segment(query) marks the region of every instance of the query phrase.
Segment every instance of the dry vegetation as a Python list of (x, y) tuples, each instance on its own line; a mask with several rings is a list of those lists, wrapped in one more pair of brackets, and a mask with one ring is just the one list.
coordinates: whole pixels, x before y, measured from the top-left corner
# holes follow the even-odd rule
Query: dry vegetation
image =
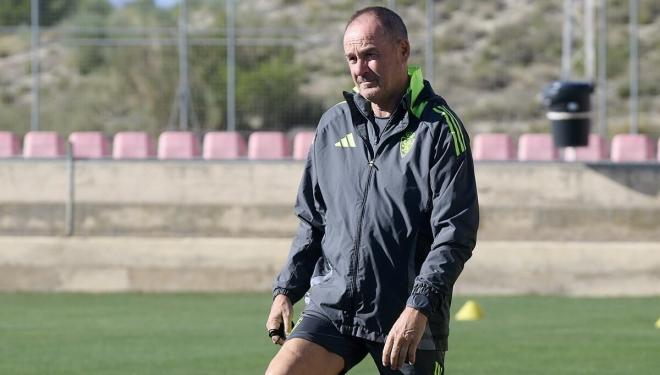
[[(538, 96), (543, 86), (559, 76), (561, 55), (561, 2), (522, 0), (448, 0), (436, 3), (433, 31), (435, 50), (434, 86), (461, 114), (472, 132), (502, 131), (514, 134), (524, 131), (545, 131), (548, 125)], [(72, 42), (71, 26), (95, 27), (94, 37), (110, 41), (116, 37), (107, 32), (107, 28), (154, 27), (176, 27), (177, 9), (155, 9), (148, 0), (138, 0), (128, 7), (116, 8), (89, 6), (106, 0), (78, 0), (82, 5), (42, 34), (42, 125), (66, 133), (78, 129), (98, 129), (109, 133), (130, 129), (144, 129), (154, 133), (166, 128), (172, 112), (178, 71), (176, 47), (155, 42), (164, 35), (148, 31), (145, 38), (154, 42), (144, 47), (80, 46)], [(345, 21), (356, 8), (377, 2), (290, 0), (252, 0), (239, 2), (237, 24), (239, 35), (292, 41), (288, 46), (238, 46), (237, 98), (239, 127), (245, 130), (260, 128), (287, 129), (302, 125), (313, 126), (323, 108), (339, 100), (341, 90), (352, 87), (342, 57), (340, 40)], [(23, 27), (17, 31), (0, 33), (0, 128), (24, 133), (29, 123), (30, 84), (29, 28)], [(655, 135), (660, 133), (660, 4), (651, 0), (641, 0), (640, 5), (640, 123), (642, 131)], [(191, 77), (194, 105), (202, 130), (225, 128), (225, 46), (190, 46)], [(628, 123), (628, 1), (611, 0), (608, 9), (608, 96), (610, 133), (627, 131)], [(191, 39), (207, 34), (220, 39), (224, 33), (224, 3), (207, 0), (190, 0)], [(426, 22), (424, 2), (398, 0), (397, 9), (408, 23), (413, 49), (412, 63), (423, 65)], [(582, 1), (575, 1), (575, 12), (573, 72), (576, 79), (582, 79), (584, 69), (582, 11)]]

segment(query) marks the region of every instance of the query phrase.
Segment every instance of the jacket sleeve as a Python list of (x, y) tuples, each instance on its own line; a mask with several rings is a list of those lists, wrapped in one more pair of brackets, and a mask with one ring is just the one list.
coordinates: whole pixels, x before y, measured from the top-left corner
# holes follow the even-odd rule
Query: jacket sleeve
[(321, 241), (324, 235), (325, 221), (325, 205), (318, 184), (316, 172), (315, 140), (310, 148), (298, 192), (295, 207), (295, 212), (300, 221), (297, 232), (292, 242), (286, 263), (276, 278), (273, 285), (273, 297), (279, 294), (287, 295), (294, 304), (301, 299), (309, 288), (310, 280), (316, 263), (321, 256)]
[(445, 296), (451, 296), (453, 285), (461, 272), (465, 263), (471, 256), (476, 243), (476, 238), (479, 220), (479, 211), (474, 169), (467, 133), (455, 114), (447, 110), (444, 118), (446, 122), (438, 124), (442, 127), (439, 136), (436, 140), (436, 147), (430, 169), (429, 184), (431, 191), (431, 217), (432, 243), (428, 254), (421, 266), (420, 271), (415, 280), (407, 305), (417, 309), (429, 316), (439, 311)]

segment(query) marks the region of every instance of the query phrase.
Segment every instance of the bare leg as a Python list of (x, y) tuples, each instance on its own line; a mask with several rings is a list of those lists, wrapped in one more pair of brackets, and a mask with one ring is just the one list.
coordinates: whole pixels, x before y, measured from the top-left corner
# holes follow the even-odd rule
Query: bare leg
[(308, 374), (323, 375), (337, 375), (344, 369), (344, 361), (342, 357), (334, 353), (330, 352), (321, 346), (310, 341), (298, 338), (293, 338), (287, 340), (271, 362), (266, 372), (266, 375), (304, 375)]

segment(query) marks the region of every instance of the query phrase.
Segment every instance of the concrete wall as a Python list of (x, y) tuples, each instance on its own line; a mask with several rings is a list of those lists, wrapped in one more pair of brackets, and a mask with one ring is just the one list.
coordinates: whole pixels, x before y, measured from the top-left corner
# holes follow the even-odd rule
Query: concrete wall
[[(134, 291), (157, 292), (198, 291), (269, 291), (273, 279), (284, 263), (291, 240), (279, 238), (172, 238), (104, 237), (6, 237), (0, 237), (0, 291), (97, 292), (119, 292)], [(635, 296), (660, 295), (660, 242), (523, 242), (480, 241), (455, 287), (457, 294), (538, 294), (594, 296)]]
[[(267, 237), (288, 238), (294, 233), (297, 222), (292, 209), (302, 170), (302, 162), (162, 162), (77, 161), (74, 172), (74, 226), (76, 235), (191, 236)], [(516, 241), (560, 240), (597, 241), (609, 240), (632, 241), (660, 241), (660, 163), (630, 165), (562, 163), (477, 163), (476, 169), (481, 209), (480, 239)], [(65, 206), (69, 192), (66, 161), (42, 161), (2, 160), (0, 164), (0, 235), (62, 235), (65, 230)]]
[[(85, 292), (269, 290), (273, 277), (284, 262), (297, 222), (292, 208), (303, 165), (297, 162), (158, 162), (76, 161), (71, 192), (66, 161), (4, 160), (0, 162), (0, 291), (81, 291)], [(477, 249), (456, 286), (456, 293), (513, 294), (622, 295), (660, 295), (660, 164), (631, 165), (543, 163), (478, 163), (476, 167), (481, 207), (481, 225)], [(65, 237), (65, 203), (73, 192), (75, 236)]]

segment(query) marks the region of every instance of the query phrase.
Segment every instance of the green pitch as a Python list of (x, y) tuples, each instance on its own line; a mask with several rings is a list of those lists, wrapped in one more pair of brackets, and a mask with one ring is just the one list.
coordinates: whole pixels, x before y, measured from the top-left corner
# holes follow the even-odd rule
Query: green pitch
[[(0, 374), (261, 374), (276, 349), (268, 340), (263, 328), (271, 297), (265, 294), (126, 294), (104, 295), (54, 294), (0, 294)], [(657, 374), (660, 367), (660, 330), (653, 327), (660, 314), (660, 298), (608, 298), (602, 299), (547, 297), (529, 297), (476, 297), (486, 314), (485, 319), (473, 322), (452, 322), (451, 348), (447, 355), (447, 371), (448, 375), (471, 374)], [(368, 358), (350, 374), (375, 374), (373, 363)], [(455, 298), (454, 313), (466, 299)]]

